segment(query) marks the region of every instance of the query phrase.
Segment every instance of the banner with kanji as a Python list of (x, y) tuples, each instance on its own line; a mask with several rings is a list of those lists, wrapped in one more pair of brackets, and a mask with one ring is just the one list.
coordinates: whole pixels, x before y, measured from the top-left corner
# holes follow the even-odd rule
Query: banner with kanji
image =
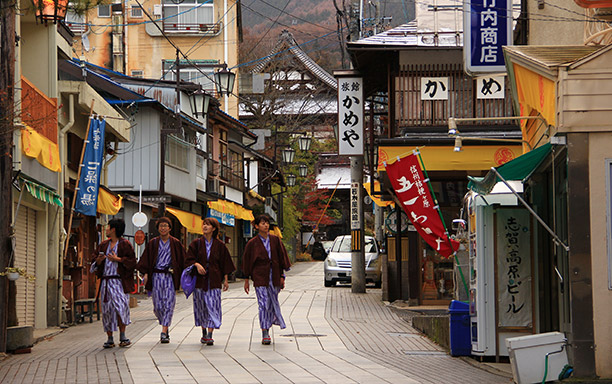
[(401, 205), (419, 234), (431, 247), (444, 257), (448, 257), (458, 249), (460, 243), (449, 238), (434, 200), (422, 171), (417, 154), (414, 153), (401, 158), (391, 164), (386, 164), (386, 171)]
[(85, 150), (81, 166), (74, 210), (88, 216), (96, 216), (97, 210), (98, 193), (100, 182), (100, 176), (104, 153), (105, 120), (100, 120), (96, 118), (91, 118), (90, 127), (87, 139), (85, 143)]

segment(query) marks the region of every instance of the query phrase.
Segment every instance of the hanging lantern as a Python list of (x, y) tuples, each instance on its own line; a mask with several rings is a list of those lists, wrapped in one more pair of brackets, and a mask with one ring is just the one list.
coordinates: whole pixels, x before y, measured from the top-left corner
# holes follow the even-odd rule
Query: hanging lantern
[(293, 174), (290, 174), (286, 175), (286, 183), (288, 187), (292, 187), (295, 186), (297, 177)]
[(193, 115), (197, 117), (206, 115), (208, 111), (211, 96), (201, 89), (198, 89), (191, 94), (189, 98), (191, 108)]
[(283, 161), (287, 164), (293, 163), (295, 155), (295, 150), (289, 147), (282, 150), (282, 155)]
[(236, 74), (228, 70), (226, 65), (220, 70), (214, 74), (215, 84), (217, 91), (221, 96), (231, 94), (233, 90)]
[(64, 20), (66, 15), (68, 4), (68, 0), (32, 0), (36, 10), (35, 16), (37, 21), (41, 23), (47, 24), (47, 22), (51, 21), (55, 24), (59, 21)]
[(308, 167), (304, 164), (300, 164), (298, 169), (300, 178), (301, 177), (306, 177), (308, 172)]
[(311, 137), (305, 134), (303, 136), (299, 137), (298, 141), (300, 150), (303, 151), (308, 151), (310, 148), (311, 143), (312, 139)]

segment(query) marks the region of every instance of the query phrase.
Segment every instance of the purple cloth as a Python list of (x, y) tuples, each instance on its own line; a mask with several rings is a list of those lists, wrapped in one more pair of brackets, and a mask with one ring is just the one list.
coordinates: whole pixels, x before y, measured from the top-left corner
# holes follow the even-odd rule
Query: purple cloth
[[(279, 325), (281, 329), (287, 328), (282, 316), (280, 306), (278, 299), (278, 293), (280, 292), (280, 288), (274, 286), (272, 280), (272, 276), (270, 276), (269, 285), (267, 286), (263, 286), (255, 287), (255, 290), (258, 302), (259, 312), (260, 329), (268, 329), (273, 325)], [(270, 270), (270, 275), (273, 273)]]
[[(118, 316), (124, 325), (130, 324), (129, 295), (124, 292), (121, 280), (117, 278), (103, 279), (101, 285), (100, 296), (102, 299), (102, 313), (103, 327), (105, 332), (115, 332), (118, 328)], [(107, 259), (104, 264), (104, 271), (103, 276), (118, 276), (118, 263)], [(107, 255), (113, 252), (117, 253), (117, 248), (118, 242), (111, 250), (110, 242), (106, 252)]]
[(191, 274), (194, 267), (193, 265), (183, 270), (181, 277), (181, 285), (185, 294), (187, 299), (188, 299), (191, 294), (194, 290), (196, 285), (196, 276)]
[(221, 289), (218, 288), (205, 290), (196, 288), (193, 294), (193, 301), (195, 324), (197, 326), (219, 329), (222, 323), (221, 300)]
[[(152, 294), (154, 313), (158, 320), (160, 325), (167, 326), (171, 325), (176, 298), (174, 285), (172, 275), (167, 273), (154, 272), (152, 276)], [(158, 256), (155, 269), (163, 270), (168, 268), (171, 262), (170, 241), (163, 242), (159, 240)]]

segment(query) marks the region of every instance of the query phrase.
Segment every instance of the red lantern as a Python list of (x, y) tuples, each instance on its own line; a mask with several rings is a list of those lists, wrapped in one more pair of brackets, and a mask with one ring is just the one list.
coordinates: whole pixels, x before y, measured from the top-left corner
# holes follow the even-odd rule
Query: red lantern
[(605, 8), (612, 7), (612, 0), (574, 0), (577, 5), (584, 8)]
[(48, 21), (52, 21), (54, 24), (58, 21), (64, 20), (67, 11), (68, 1), (70, 0), (32, 0), (36, 9), (36, 19), (42, 23), (47, 24)]

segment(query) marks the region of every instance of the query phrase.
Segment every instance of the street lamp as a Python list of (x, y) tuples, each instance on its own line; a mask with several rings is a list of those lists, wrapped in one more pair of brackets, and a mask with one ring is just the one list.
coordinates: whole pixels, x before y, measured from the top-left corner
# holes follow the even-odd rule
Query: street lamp
[(33, 0), (33, 3), (36, 9), (35, 16), (37, 21), (39, 20), (46, 25), (48, 21), (52, 21), (55, 25), (59, 21), (64, 20), (66, 15), (69, 0)]
[(307, 165), (303, 164), (299, 164), (298, 170), (300, 178), (301, 177), (306, 177), (308, 172), (308, 168)]
[(210, 102), (211, 96), (204, 91), (200, 88), (191, 94), (189, 100), (192, 112), (196, 117), (203, 116), (207, 114)]
[(227, 65), (224, 65), (224, 67), (218, 71), (214, 73), (215, 83), (217, 91), (221, 96), (231, 94), (233, 89), (235, 80), (236, 74), (232, 72), (227, 69)]
[(303, 136), (299, 137), (298, 141), (299, 147), (301, 151), (307, 151), (310, 149), (311, 141), (312, 143), (312, 138), (309, 136), (305, 134)]
[(295, 186), (296, 182), (296, 175), (292, 174), (287, 174), (286, 177), (286, 183), (288, 187), (292, 187)]
[(283, 162), (287, 164), (289, 164), (293, 162), (295, 155), (295, 150), (289, 147), (282, 150), (282, 154)]

